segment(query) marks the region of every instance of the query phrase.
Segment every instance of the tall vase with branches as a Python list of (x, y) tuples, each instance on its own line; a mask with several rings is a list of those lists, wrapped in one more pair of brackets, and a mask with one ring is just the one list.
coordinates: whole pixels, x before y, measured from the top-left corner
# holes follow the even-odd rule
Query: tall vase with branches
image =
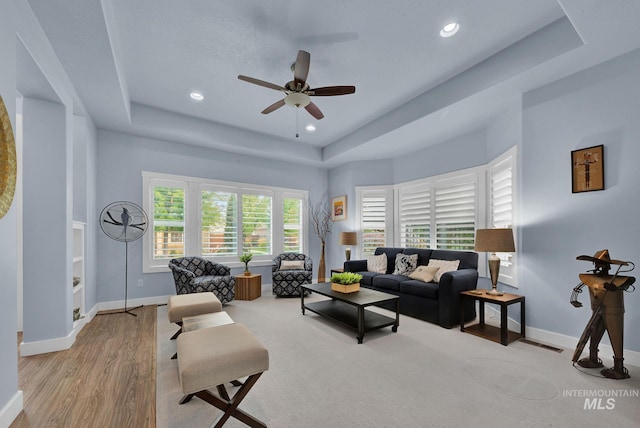
[(331, 213), (331, 208), (328, 196), (325, 194), (322, 199), (322, 200), (315, 204), (309, 202), (309, 215), (310, 221), (315, 233), (321, 242), (321, 251), (320, 260), (318, 268), (318, 283), (326, 282), (325, 247), (326, 239), (328, 234), (330, 234), (333, 223)]

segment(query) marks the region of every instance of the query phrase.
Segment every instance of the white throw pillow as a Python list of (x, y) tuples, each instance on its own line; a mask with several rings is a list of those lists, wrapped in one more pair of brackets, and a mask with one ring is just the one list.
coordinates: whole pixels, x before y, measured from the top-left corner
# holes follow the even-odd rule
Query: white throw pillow
[(440, 268), (436, 266), (418, 266), (409, 276), (410, 278), (418, 280), (425, 282), (430, 282), (434, 281), (434, 277), (436, 273)]
[(387, 258), (386, 254), (381, 254), (379, 255), (373, 255), (367, 257), (367, 271), (377, 273), (385, 274), (387, 267)]
[(280, 270), (303, 270), (304, 268), (304, 261), (302, 260), (292, 260), (294, 261), (286, 260), (282, 260), (280, 266)]
[(395, 261), (395, 269), (393, 273), (395, 275), (408, 275), (412, 273), (416, 269), (418, 256), (417, 254), (409, 255), (401, 254), (397, 254)]
[(439, 283), (441, 277), (444, 273), (458, 270), (458, 268), (460, 261), (458, 260), (448, 261), (444, 260), (430, 259), (428, 265), (429, 266), (439, 267), (438, 271), (435, 273), (434, 280), (437, 283)]

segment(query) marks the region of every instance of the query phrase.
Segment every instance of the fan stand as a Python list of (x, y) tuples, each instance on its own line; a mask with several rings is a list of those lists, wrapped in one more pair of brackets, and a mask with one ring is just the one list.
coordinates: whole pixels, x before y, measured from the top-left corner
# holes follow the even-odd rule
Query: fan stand
[(137, 317), (137, 314), (131, 312), (131, 311), (142, 307), (144, 305), (140, 305), (132, 308), (127, 308), (128, 284), (128, 241), (125, 240), (125, 293), (124, 306), (124, 310), (120, 311), (114, 311), (98, 313), (97, 315), (106, 315), (124, 313)]

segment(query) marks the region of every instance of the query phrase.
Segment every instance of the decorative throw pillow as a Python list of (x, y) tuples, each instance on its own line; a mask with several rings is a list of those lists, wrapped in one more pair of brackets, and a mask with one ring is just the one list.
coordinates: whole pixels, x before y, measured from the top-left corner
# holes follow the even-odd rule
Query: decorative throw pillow
[(401, 254), (397, 254), (395, 261), (395, 269), (393, 273), (395, 275), (408, 275), (416, 269), (417, 265), (418, 254), (409, 255)]
[(460, 261), (458, 260), (448, 261), (444, 260), (430, 259), (428, 265), (429, 266), (439, 267), (438, 271), (435, 273), (434, 280), (438, 284), (441, 278), (444, 273), (458, 270), (458, 268)]
[(418, 266), (409, 276), (410, 278), (418, 280), (425, 282), (432, 282), (436, 273), (440, 268), (436, 266)]
[(302, 260), (292, 260), (294, 261), (286, 260), (282, 260), (280, 266), (280, 270), (303, 270), (304, 268), (304, 261)]
[(379, 255), (373, 255), (367, 257), (367, 271), (377, 273), (385, 274), (387, 267), (387, 258), (386, 254), (381, 254)]

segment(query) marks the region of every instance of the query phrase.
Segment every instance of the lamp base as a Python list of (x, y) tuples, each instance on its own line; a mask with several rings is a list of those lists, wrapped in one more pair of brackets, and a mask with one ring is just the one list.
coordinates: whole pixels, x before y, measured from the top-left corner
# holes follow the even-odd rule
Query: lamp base
[(492, 288), (491, 290), (486, 291), (487, 296), (488, 295), (497, 296), (502, 296), (504, 293), (500, 291), (499, 292), (496, 288)]

